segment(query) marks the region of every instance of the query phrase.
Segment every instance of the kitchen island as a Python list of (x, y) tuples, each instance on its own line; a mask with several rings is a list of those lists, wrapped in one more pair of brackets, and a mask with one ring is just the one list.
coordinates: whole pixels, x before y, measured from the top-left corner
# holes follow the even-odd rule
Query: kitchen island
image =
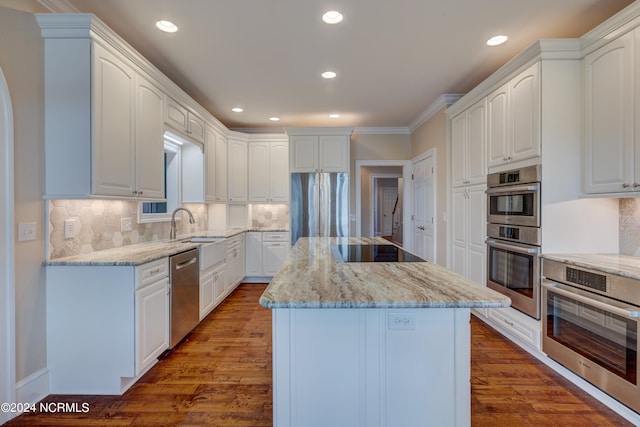
[(336, 253), (337, 246), (390, 244), (378, 238), (300, 238), (279, 271), (261, 297), (260, 304), (273, 310), (274, 426), (470, 426), (470, 308), (503, 307), (510, 305), (510, 299), (436, 264), (428, 262), (343, 262)]

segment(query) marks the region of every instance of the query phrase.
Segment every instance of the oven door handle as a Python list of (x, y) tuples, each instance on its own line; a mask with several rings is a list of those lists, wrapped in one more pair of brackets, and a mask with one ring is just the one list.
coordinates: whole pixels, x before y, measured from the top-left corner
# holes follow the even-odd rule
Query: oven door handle
[(620, 316), (630, 318), (636, 318), (640, 317), (640, 307), (631, 306), (626, 304), (621, 307), (614, 306), (601, 301), (584, 296), (571, 291), (566, 290), (558, 284), (544, 280), (542, 282), (542, 287), (551, 291), (552, 292), (589, 305)]
[(530, 254), (539, 254), (539, 247), (532, 247), (528, 245), (524, 245), (516, 243), (503, 243), (497, 240), (493, 239), (486, 239), (485, 243), (494, 247), (501, 249)]
[(510, 193), (514, 193), (530, 191), (539, 191), (539, 184), (535, 184), (531, 185), (527, 184), (522, 185), (507, 186), (497, 187), (493, 187), (486, 190), (485, 193), (489, 195), (501, 194)]

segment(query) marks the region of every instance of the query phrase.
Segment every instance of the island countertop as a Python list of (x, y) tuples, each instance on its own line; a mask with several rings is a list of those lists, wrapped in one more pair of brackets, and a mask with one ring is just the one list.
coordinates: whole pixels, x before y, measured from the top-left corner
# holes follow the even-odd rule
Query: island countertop
[(481, 308), (509, 306), (511, 302), (508, 297), (489, 289), (437, 264), (430, 262), (335, 262), (330, 245), (338, 243), (361, 244), (391, 244), (382, 238), (299, 238), (276, 275), (260, 298), (260, 305), (271, 309), (281, 308)]

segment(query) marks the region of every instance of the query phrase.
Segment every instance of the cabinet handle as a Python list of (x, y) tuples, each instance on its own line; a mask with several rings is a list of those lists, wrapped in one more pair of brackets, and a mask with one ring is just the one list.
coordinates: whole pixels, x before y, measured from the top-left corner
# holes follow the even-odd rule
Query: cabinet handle
[(633, 187), (634, 189), (638, 187), (639, 185), (640, 187), (640, 184), (636, 183), (633, 183)]
[(141, 195), (143, 194), (143, 191), (139, 191), (138, 194)]
[(135, 195), (139, 193), (138, 192), (137, 190), (133, 190), (132, 193), (133, 194)]
[(512, 327), (514, 326), (513, 322), (511, 322), (506, 319), (504, 319), (504, 322), (510, 326)]
[(623, 183), (622, 186), (622, 188), (626, 188), (625, 189), (629, 187), (629, 184), (625, 183)]
[(159, 267), (155, 269), (150, 271), (150, 275), (152, 275), (160, 272), (161, 268), (160, 270), (160, 267)]

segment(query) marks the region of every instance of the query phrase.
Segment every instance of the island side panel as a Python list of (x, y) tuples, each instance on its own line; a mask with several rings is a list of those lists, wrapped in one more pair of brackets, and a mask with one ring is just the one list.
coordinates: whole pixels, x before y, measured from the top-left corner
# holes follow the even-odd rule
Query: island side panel
[(279, 426), (356, 426), (435, 425), (470, 426), (470, 355), (469, 308), (416, 309), (277, 309), (273, 309), (274, 375), (274, 425)]

